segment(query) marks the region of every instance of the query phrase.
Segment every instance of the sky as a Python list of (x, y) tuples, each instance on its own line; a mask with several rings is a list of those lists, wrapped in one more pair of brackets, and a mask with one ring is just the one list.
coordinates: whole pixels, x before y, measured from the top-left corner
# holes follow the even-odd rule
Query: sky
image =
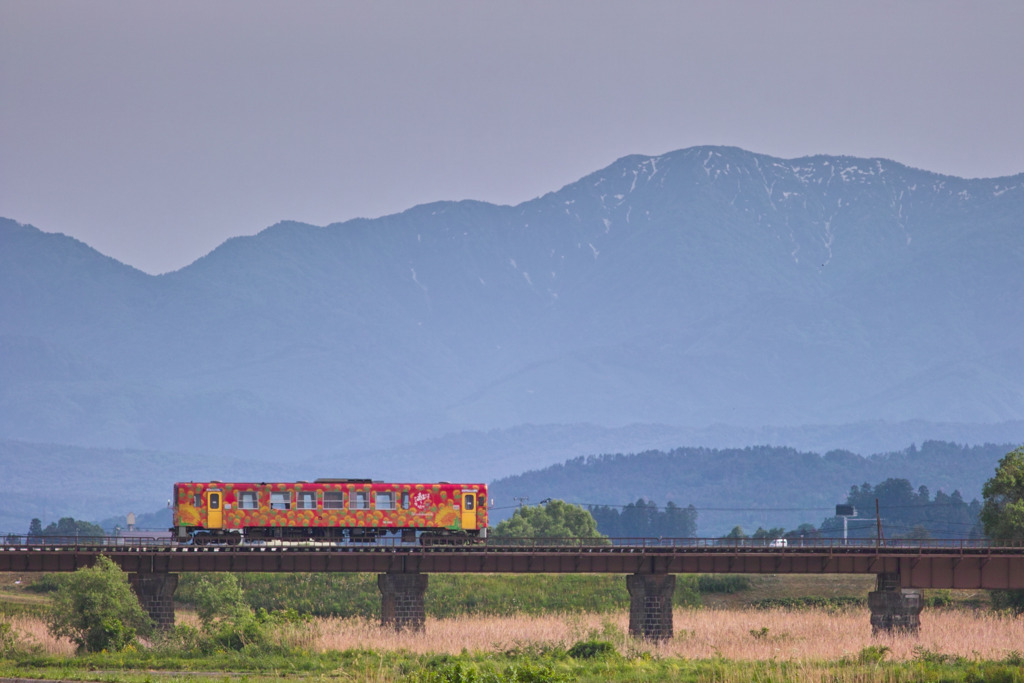
[(472, 199), (511, 205), (554, 191), (629, 154), (656, 155), (696, 145), (720, 144), (785, 158), (823, 153), (888, 158), (914, 167), (962, 177), (997, 177), (1024, 172), (1024, 10), (1022, 2), (872, 1), (688, 1), (520, 0), (513, 2), (455, 2), (206, 0), (89, 2), (0, 0), (0, 216), (72, 236), (108, 255), (153, 275), (181, 268), (233, 236), (254, 234), (283, 219), (318, 225), (395, 213), (428, 201)]

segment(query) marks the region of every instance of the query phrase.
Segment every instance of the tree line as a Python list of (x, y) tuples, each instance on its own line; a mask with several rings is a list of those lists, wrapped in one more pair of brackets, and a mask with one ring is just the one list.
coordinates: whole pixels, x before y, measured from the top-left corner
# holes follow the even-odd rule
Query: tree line
[[(867, 483), (852, 487), (845, 502), (854, 509), (856, 516), (847, 519), (847, 532), (849, 538), (875, 538), (880, 522), (883, 538), (902, 538), (925, 539), (933, 538), (952, 539), (981, 538), (984, 534), (980, 519), (982, 503), (975, 499), (967, 503), (956, 489), (949, 495), (940, 490), (932, 498), (927, 486), (919, 486), (915, 492), (909, 480), (890, 478), (873, 487)], [(820, 526), (821, 534), (827, 536), (841, 536), (843, 532), (843, 521), (841, 517), (828, 517)]]
[(662, 509), (654, 502), (640, 498), (635, 502), (622, 507), (602, 505), (589, 506), (588, 510), (594, 518), (600, 533), (610, 537), (626, 537), (631, 538), (644, 537), (679, 538), (696, 536), (698, 512), (692, 504), (683, 509), (670, 500)]
[(30, 522), (28, 533), (29, 541), (36, 539), (61, 537), (70, 538), (102, 537), (106, 535), (103, 529), (98, 525), (69, 517), (63, 517), (56, 522), (52, 522), (44, 528), (40, 519), (34, 517)]

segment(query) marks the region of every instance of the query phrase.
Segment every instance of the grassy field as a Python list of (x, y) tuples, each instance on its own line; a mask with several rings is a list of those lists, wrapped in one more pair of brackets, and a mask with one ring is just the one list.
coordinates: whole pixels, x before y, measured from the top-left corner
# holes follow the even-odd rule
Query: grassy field
[[(953, 592), (935, 595), (945, 607), (925, 609), (919, 636), (872, 637), (866, 607), (849, 603), (873, 588), (871, 578), (832, 576), (759, 576), (746, 581), (713, 581), (684, 577), (693, 588), (718, 588), (718, 592), (696, 591), (702, 606), (677, 606), (674, 615), (676, 637), (660, 644), (628, 638), (628, 616), (620, 595), (603, 601), (592, 592), (616, 593), (622, 577), (606, 577), (609, 583), (560, 583), (558, 579), (579, 577), (518, 577), (538, 580), (507, 584), (503, 592), (467, 598), (481, 609), (475, 611), (451, 597), (460, 590), (485, 591), (508, 577), (473, 577), (479, 583), (451, 584), (430, 578), (436, 601), (449, 616), (429, 617), (423, 633), (399, 633), (380, 627), (373, 616), (317, 617), (276, 624), (268, 642), (238, 650), (189, 653), (178, 641), (156, 639), (131, 652), (76, 655), (70, 643), (51, 638), (36, 610), (47, 601), (10, 577), (0, 577), (0, 605), (14, 606), (0, 617), (9, 634), (0, 661), (0, 676), (112, 681), (269, 680), (284, 677), (314, 680), (507, 682), (522, 681), (832, 681), (840, 682), (943, 681), (1002, 681), (1024, 683), (1024, 620), (983, 608), (978, 594)], [(276, 586), (280, 594), (300, 595), (303, 580), (311, 590), (353, 588), (354, 583), (337, 586), (299, 577)], [(808, 597), (834, 599), (832, 604), (816, 608), (787, 609), (763, 607), (772, 601), (787, 600), (793, 605)], [(557, 604), (574, 608), (549, 612), (533, 609), (538, 595), (554, 592)], [(183, 605), (178, 608), (178, 624), (198, 629), (197, 618)], [(494, 608), (515, 593), (529, 609)], [(275, 587), (256, 580), (248, 589), (259, 592)], [(353, 596), (353, 604), (365, 604), (366, 597)]]

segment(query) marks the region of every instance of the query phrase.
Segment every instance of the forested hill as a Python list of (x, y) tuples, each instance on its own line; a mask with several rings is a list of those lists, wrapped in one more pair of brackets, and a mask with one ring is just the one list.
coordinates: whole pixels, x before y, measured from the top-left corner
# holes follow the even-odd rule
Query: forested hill
[(623, 505), (643, 498), (663, 505), (669, 501), (683, 507), (693, 504), (698, 510), (697, 533), (701, 536), (721, 536), (738, 524), (748, 529), (779, 527), (790, 529), (807, 522), (816, 524), (833, 513), (835, 504), (845, 502), (852, 486), (898, 478), (948, 494), (958, 490), (964, 499), (980, 498), (982, 484), (993, 475), (999, 459), (1017, 445), (966, 446), (946, 442), (930, 441), (904, 450), (865, 457), (845, 451), (833, 451), (823, 454), (766, 446), (737, 449), (689, 448), (631, 454), (611, 454), (576, 458), (554, 466), (494, 481), (490, 489), (498, 512), (514, 505), (517, 497), (527, 497), (533, 504), (550, 497), (587, 505)]

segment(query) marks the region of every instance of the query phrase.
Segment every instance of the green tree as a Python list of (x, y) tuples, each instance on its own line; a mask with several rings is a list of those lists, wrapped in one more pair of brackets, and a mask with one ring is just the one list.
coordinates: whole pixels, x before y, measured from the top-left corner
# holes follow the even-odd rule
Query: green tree
[(984, 501), (980, 516), (987, 536), (994, 540), (1019, 541), (1024, 540), (1024, 446), (1009, 453), (1001, 459), (997, 467), (995, 476), (986, 482), (982, 488)]
[(598, 529), (601, 533), (611, 537), (656, 537), (669, 538), (692, 537), (696, 535), (697, 512), (693, 504), (683, 509), (670, 500), (661, 510), (654, 501), (649, 502), (641, 498), (635, 502), (624, 506), (621, 512), (610, 506), (590, 506), (589, 510), (596, 520)]
[(759, 527), (751, 537), (754, 540), (768, 540), (768, 541), (783, 537), (785, 534), (785, 529), (781, 527), (776, 527), (768, 529), (764, 529), (763, 527)]
[(790, 541), (807, 541), (821, 538), (820, 532), (813, 524), (807, 523), (801, 523), (796, 529), (786, 532), (783, 536)]
[(89, 522), (68, 517), (64, 517), (55, 523), (51, 523), (42, 531), (42, 535), (50, 537), (80, 538), (93, 537), (102, 537), (106, 534), (101, 527)]
[(658, 535), (675, 538), (696, 536), (697, 530), (697, 510), (692, 504), (684, 508), (680, 508), (674, 502), (670, 501), (665, 506)]
[(197, 612), (202, 622), (202, 637), (206, 639), (206, 644), (218, 649), (241, 650), (251, 646), (258, 647), (267, 644), (267, 624), (274, 619), (265, 610), (253, 611), (246, 601), (237, 577), (233, 574), (221, 574), (212, 576), (203, 576), (195, 587), (194, 600)]
[(105, 536), (104, 530), (98, 525), (82, 520), (76, 520), (71, 517), (63, 517), (57, 522), (52, 522), (44, 528), (39, 518), (32, 518), (28, 533), (29, 537), (46, 538), (78, 539)]
[(218, 618), (234, 621), (251, 615), (252, 611), (246, 602), (237, 578), (234, 574), (221, 574), (210, 576), (203, 574), (195, 588), (194, 600), (197, 613), (204, 626), (209, 626)]
[(598, 532), (596, 522), (590, 512), (578, 505), (570, 504), (560, 500), (551, 500), (545, 504), (517, 509), (511, 518), (500, 523), (493, 530), (492, 537), (501, 539), (524, 538), (594, 539), (607, 543), (607, 538)]
[(148, 634), (152, 629), (152, 623), (141, 607), (128, 582), (127, 575), (107, 557), (101, 555), (94, 566), (81, 569), (62, 579), (59, 588), (55, 591), (46, 619), (49, 632), (56, 637), (68, 637), (82, 651), (92, 652), (101, 650), (118, 651), (135, 642), (136, 634)]
[[(1024, 541), (1024, 445), (1003, 457), (997, 466), (995, 476), (986, 482), (983, 487), (984, 503), (980, 515), (986, 535), (995, 541)], [(1007, 591), (993, 591), (993, 603), (998, 607), (1008, 607), (1018, 614), (1024, 613), (1024, 590), (1011, 590)]]

